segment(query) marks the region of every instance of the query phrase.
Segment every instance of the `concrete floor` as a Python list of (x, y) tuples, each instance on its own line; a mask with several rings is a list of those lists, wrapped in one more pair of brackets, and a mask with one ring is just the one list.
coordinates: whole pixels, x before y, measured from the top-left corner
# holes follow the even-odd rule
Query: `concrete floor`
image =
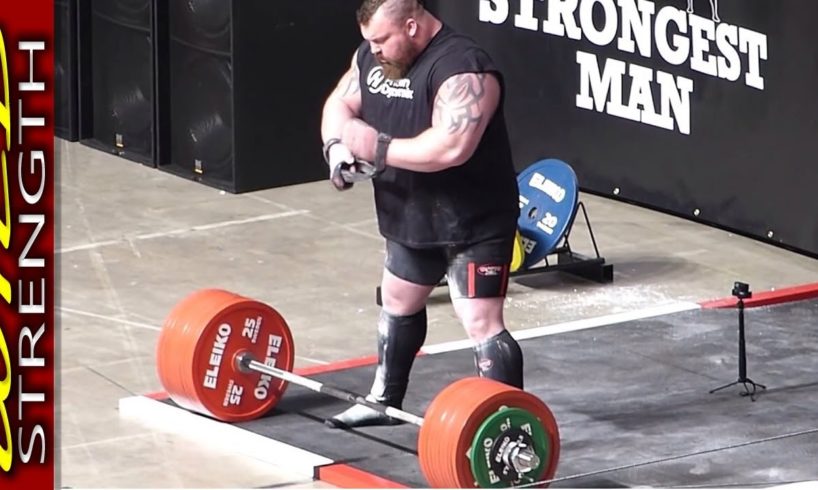
[[(231, 450), (120, 417), (117, 408), (120, 398), (163, 390), (155, 373), (155, 344), (162, 321), (177, 301), (198, 288), (213, 287), (228, 289), (273, 305), (288, 321), (295, 340), (298, 368), (374, 353), (374, 334), (378, 308), (373, 299), (383, 260), (382, 242), (376, 230), (368, 184), (341, 194), (320, 182), (235, 196), (76, 144), (57, 139), (58, 261), (59, 380), (60, 482), (62, 487), (203, 488), (293, 486), (326, 486)], [(583, 194), (601, 253), (614, 267), (614, 283), (602, 285), (562, 274), (548, 274), (514, 282), (509, 289), (507, 322), (511, 331), (686, 301), (698, 301), (729, 296), (734, 280), (747, 281), (755, 292), (818, 281), (818, 261), (713, 228), (598, 197)], [(464, 339), (442, 287), (431, 299), (428, 344)], [(578, 220), (571, 243), (580, 253), (592, 250)]]

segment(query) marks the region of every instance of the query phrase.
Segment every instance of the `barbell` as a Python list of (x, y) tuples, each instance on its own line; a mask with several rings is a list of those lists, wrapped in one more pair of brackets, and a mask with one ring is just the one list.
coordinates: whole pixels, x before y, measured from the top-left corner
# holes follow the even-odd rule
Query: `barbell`
[(546, 482), (554, 477), (558, 463), (560, 446), (558, 427), (551, 411), (545, 403), (532, 394), (499, 382), (479, 377), (466, 377), (447, 386), (436, 395), (422, 417), (368, 400), (362, 395), (292, 373), (295, 356), (292, 334), (283, 317), (267, 304), (220, 289), (203, 289), (190, 294), (174, 307), (163, 324), (157, 344), (157, 370), (160, 381), (171, 399), (182, 408), (226, 422), (239, 422), (257, 419), (274, 409), (290, 383), (352, 403), (365, 406), (394, 418), (419, 426), (418, 453), (420, 468), (430, 486), (448, 488), (505, 487)]

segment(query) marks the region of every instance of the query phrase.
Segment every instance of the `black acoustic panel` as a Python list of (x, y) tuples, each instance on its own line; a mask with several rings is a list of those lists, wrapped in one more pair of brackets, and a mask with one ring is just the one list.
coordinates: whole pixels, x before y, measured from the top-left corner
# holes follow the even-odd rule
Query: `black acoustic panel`
[(231, 58), (227, 56), (216, 56), (173, 42), (171, 46), (171, 94), (170, 100), (171, 112), (171, 157), (173, 162), (186, 162), (195, 175), (202, 175), (210, 183), (219, 188), (231, 188), (235, 180), (233, 165), (234, 146), (233, 141), (233, 78)]
[(185, 1), (171, 1), (170, 6), (171, 11), (170, 16), (173, 20), (173, 37), (177, 42), (185, 43), (203, 50), (229, 54), (231, 49), (231, 24), (232, 18), (230, 4), (230, 0), (189, 0)]
[(93, 10), (96, 15), (107, 19), (111, 22), (123, 26), (127, 26), (149, 32), (152, 27), (152, 22), (153, 0), (93, 0)]
[(152, 166), (155, 159), (155, 94), (154, 30), (152, 18), (152, 2), (148, 0), (90, 0), (90, 11), (84, 18), (88, 22), (81, 27), (84, 50), (83, 69), (86, 79), (83, 85), (81, 141), (86, 144)]
[[(654, 0), (646, 2), (655, 12), (648, 25), (655, 28), (659, 12), (671, 12), (688, 25), (684, 34), (671, 23), (667, 40), (692, 38), (691, 18), (697, 25), (712, 25), (716, 33), (736, 34), (733, 50), (742, 70), (735, 82), (692, 69), (690, 60), (675, 65), (660, 57), (653, 28), (650, 33), (651, 57), (619, 49), (622, 26), (621, 2), (613, 2), (619, 29), (612, 43), (597, 46), (588, 39), (586, 25), (581, 41), (544, 32), (543, 22), (556, 23), (546, 2), (509, 0), (508, 17), (498, 24), (480, 20), (479, 9), (496, 3), (440, 0), (431, 5), (446, 21), (479, 41), (494, 56), (504, 73), (509, 86), (506, 113), (518, 170), (546, 156), (560, 158), (574, 166), (583, 190), (621, 199), (734, 231), (810, 255), (818, 255), (818, 201), (812, 195), (818, 184), (818, 172), (813, 171), (818, 153), (818, 99), (815, 94), (818, 76), (818, 37), (813, 20), (818, 16), (818, 3), (805, 0), (720, 0), (717, 5), (720, 22), (712, 23), (711, 1), (694, 0), (695, 17), (687, 14), (684, 0)], [(661, 73), (693, 81), (688, 110), (680, 111), (689, 121), (689, 131), (669, 130), (612, 115), (610, 106), (590, 110), (578, 107), (577, 99), (582, 91), (583, 76), (578, 57), (582, 53), (593, 55), (600, 73), (621, 62), (628, 71), (637, 65), (649, 70), (654, 108), (661, 108), (662, 87), (656, 82)], [(764, 81), (763, 90), (744, 83), (751, 58), (738, 40), (749, 40), (762, 35), (766, 42), (766, 57), (754, 57)], [(597, 30), (607, 23), (601, 3), (579, 0), (572, 19), (581, 26), (581, 10), (590, 6)], [(623, 74), (621, 89), (597, 96), (610, 104), (612, 94), (628, 105), (633, 84), (629, 71)], [(715, 61), (722, 53), (718, 41), (708, 41), (704, 52)], [(532, 30), (516, 26), (517, 18), (534, 19)]]
[(58, 137), (70, 141), (77, 141), (79, 136), (78, 101), (77, 23), (77, 0), (55, 0), (54, 18), (55, 22), (54, 71), (54, 93), (55, 133)]
[[(170, 158), (159, 162), (161, 169), (236, 193), (326, 179), (326, 168), (321, 156), (320, 121), (323, 102), (347, 67), (360, 40), (360, 32), (355, 21), (356, 0), (294, 0), (270, 2), (263, 0), (222, 1), (206, 0), (172, 0), (167, 7), (169, 30), (169, 54)], [(318, 43), (316, 39), (332, 39), (333, 43)]]

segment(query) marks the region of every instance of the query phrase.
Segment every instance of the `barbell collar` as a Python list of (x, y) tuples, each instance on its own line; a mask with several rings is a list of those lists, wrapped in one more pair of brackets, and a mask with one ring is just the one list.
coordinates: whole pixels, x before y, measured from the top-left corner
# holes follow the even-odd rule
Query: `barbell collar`
[(518, 474), (523, 475), (532, 471), (540, 465), (540, 458), (529, 445), (512, 443), (503, 456), (504, 462), (512, 467)]

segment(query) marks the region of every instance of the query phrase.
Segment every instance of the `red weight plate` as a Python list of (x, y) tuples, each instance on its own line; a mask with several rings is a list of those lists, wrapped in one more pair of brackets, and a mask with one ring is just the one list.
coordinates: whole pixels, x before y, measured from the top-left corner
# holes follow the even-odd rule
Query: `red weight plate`
[(485, 378), (470, 377), (459, 380), (442, 390), (429, 406), (419, 433), (418, 450), (421, 468), (430, 486), (442, 488), (474, 488), (476, 484), (467, 455), (476, 432), (485, 419), (504, 406), (521, 408), (535, 415), (541, 422), (550, 439), (551, 449), (545, 471), (537, 477), (539, 481), (554, 478), (559, 457), (559, 434), (556, 422), (551, 411), (539, 398), (525, 391)]
[(287, 384), (283, 380), (264, 374), (240, 371), (235, 357), (247, 351), (257, 360), (291, 372), (294, 362), (294, 347), (290, 330), (281, 315), (268, 305), (222, 290), (208, 289), (195, 292), (180, 302), (171, 312), (165, 322), (157, 346), (157, 369), (160, 380), (174, 402), (187, 409), (229, 422), (237, 422), (255, 419), (272, 409), (282, 396)]
[[(457, 381), (446, 387), (433, 399), (424, 416), (424, 421), (418, 436), (418, 455), (421, 469), (431, 487), (445, 488), (472, 487), (474, 482), (458, 483), (456, 467), (458, 460), (454, 455), (462, 434), (458, 428), (465, 426), (468, 413), (474, 409), (473, 405), (476, 400), (468, 396), (477, 378), (469, 377)], [(464, 450), (462, 454), (466, 466), (470, 465)]]

